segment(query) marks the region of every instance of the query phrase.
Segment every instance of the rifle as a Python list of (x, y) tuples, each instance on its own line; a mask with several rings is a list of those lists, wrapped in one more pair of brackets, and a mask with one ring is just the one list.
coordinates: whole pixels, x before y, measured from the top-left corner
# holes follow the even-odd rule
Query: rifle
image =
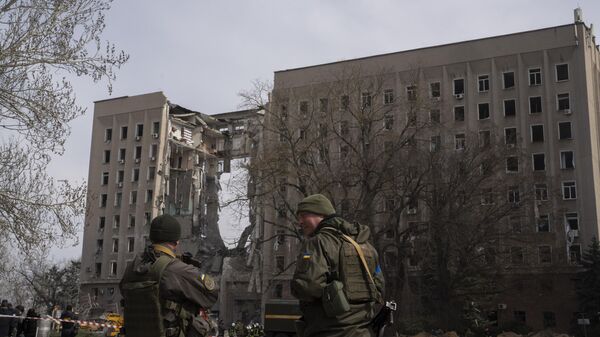
[(397, 305), (395, 301), (386, 301), (378, 313), (371, 322), (372, 327), (377, 337), (383, 337), (384, 331), (386, 326), (394, 323), (393, 316), (393, 312), (397, 310)]

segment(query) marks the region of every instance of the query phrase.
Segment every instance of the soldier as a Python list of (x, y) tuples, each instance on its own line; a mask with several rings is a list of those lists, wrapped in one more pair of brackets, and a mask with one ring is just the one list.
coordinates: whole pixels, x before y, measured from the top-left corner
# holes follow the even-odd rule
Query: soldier
[(355, 223), (351, 223), (336, 215), (331, 202), (323, 195), (317, 194), (306, 197), (298, 204), (297, 213), (299, 224), (306, 239), (303, 244), (297, 261), (296, 268), (291, 284), (292, 294), (299, 299), (303, 317), (296, 323), (299, 337), (342, 337), (375, 336), (370, 323), (375, 314), (377, 303), (381, 303), (384, 281), (378, 261), (378, 255), (373, 246), (369, 243), (370, 231), (368, 227)]
[(150, 225), (150, 239), (152, 243), (142, 254), (138, 254), (132, 263), (128, 264), (120, 284), (120, 288), (124, 301), (124, 315), (125, 333), (127, 337), (183, 337), (204, 336), (208, 333), (209, 323), (198, 315), (200, 308), (208, 309), (216, 302), (218, 295), (218, 290), (212, 278), (204, 274), (196, 267), (185, 263), (178, 259), (175, 254), (181, 234), (181, 226), (175, 218), (169, 215), (162, 215), (153, 219)]

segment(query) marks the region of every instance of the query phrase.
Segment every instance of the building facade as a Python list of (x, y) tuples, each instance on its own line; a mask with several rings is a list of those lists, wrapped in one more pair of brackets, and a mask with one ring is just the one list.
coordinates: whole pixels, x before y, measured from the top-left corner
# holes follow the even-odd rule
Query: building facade
[[(320, 126), (323, 121), (333, 120), (340, 125), (328, 132), (344, 133), (348, 126), (341, 114), (349, 104), (390, 106), (379, 122), (392, 133), (413, 118), (444, 127), (424, 128), (418, 137), (431, 148), (442, 145), (459, 150), (466, 143), (465, 133), (496, 137), (508, 148), (518, 149), (527, 155), (525, 161), (506, 157), (506, 175), (530, 172), (536, 181), (526, 188), (535, 191), (535, 200), (521, 208), (526, 215), (515, 223), (502, 224), (527, 239), (511, 248), (512, 259), (504, 274), (515, 286), (498, 299), (494, 314), (500, 322), (520, 322), (537, 329), (548, 327), (567, 332), (577, 311), (573, 280), (584, 248), (599, 234), (600, 196), (600, 54), (592, 29), (582, 22), (580, 10), (575, 12), (575, 23), (531, 31), (275, 72), (269, 113), (266, 117), (263, 153), (276, 151), (278, 144), (288, 142), (292, 150), (307, 137), (306, 133), (323, 133)], [(293, 219), (294, 206), (302, 195), (284, 187), (296, 184), (304, 177), (280, 174), (277, 182), (262, 188), (267, 197), (262, 199), (261, 230), (256, 233), (264, 243), (261, 247), (261, 289), (264, 302), (274, 298), (291, 298), (289, 284), (299, 243)], [(361, 78), (386, 78), (382, 88), (350, 89), (340, 75), (358, 70)], [(351, 144), (335, 144), (326, 149), (327, 154), (317, 154), (317, 163), (333, 156), (343, 159)], [(408, 227), (411, 221), (424, 220), (425, 212), (409, 206), (402, 215), (400, 226)], [(291, 134), (276, 123), (310, 119), (309, 127)], [(428, 102), (414, 112), (408, 106), (394, 102), (416, 100), (417, 95)], [(322, 190), (332, 195), (343, 193), (334, 186), (323, 186)], [(416, 305), (418, 296), (403, 299)], [(350, 206), (337, 203), (339, 213)], [(386, 200), (377, 200), (384, 211)], [(380, 90), (381, 95), (370, 95), (375, 90)], [(355, 92), (355, 98), (343, 92)], [(323, 175), (336, 173), (323, 170)]]

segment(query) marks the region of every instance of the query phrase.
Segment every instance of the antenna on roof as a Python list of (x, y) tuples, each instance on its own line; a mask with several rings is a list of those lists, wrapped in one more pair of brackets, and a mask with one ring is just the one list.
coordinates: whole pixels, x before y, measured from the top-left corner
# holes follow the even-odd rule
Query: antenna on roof
[(576, 7), (578, 8), (574, 9), (574, 22), (577, 23), (582, 23), (583, 21), (582, 9), (580, 7)]

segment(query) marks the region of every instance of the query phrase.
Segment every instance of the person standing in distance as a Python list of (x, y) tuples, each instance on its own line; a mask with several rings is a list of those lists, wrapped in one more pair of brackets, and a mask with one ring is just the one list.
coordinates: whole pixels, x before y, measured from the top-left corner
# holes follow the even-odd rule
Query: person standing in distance
[(208, 275), (204, 274), (196, 267), (181, 261), (175, 254), (181, 234), (181, 226), (175, 218), (169, 215), (160, 215), (152, 220), (150, 227), (150, 240), (152, 244), (142, 253), (137, 255), (133, 261), (127, 267), (120, 283), (120, 288), (124, 301), (124, 311), (125, 333), (127, 337), (197, 337), (206, 336), (210, 328), (208, 322), (198, 315), (201, 309), (209, 309), (218, 299), (218, 289), (213, 279)]
[(296, 263), (296, 269), (291, 282), (291, 293), (300, 301), (300, 308), (303, 315), (296, 323), (298, 337), (365, 337), (376, 336), (371, 326), (371, 321), (375, 315), (378, 303), (382, 303), (382, 294), (384, 286), (384, 279), (378, 261), (378, 255), (374, 247), (369, 243), (370, 231), (368, 227), (357, 223), (351, 223), (336, 215), (334, 207), (326, 197), (319, 193), (305, 198), (298, 204), (297, 211), (298, 221), (305, 238)]

